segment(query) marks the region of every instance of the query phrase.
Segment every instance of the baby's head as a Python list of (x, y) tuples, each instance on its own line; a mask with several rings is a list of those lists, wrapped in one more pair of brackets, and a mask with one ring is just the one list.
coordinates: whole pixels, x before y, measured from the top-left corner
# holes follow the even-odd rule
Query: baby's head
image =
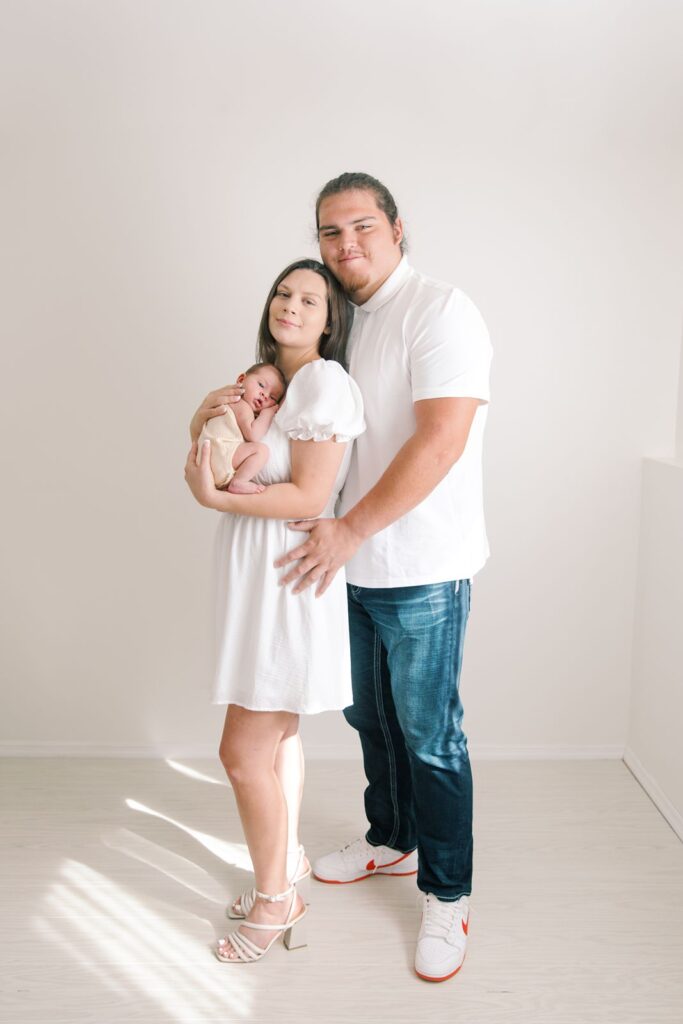
[(255, 413), (279, 403), (283, 396), (286, 389), (286, 382), (281, 370), (271, 363), (259, 363), (252, 366), (238, 377), (237, 382), (244, 387), (243, 399)]

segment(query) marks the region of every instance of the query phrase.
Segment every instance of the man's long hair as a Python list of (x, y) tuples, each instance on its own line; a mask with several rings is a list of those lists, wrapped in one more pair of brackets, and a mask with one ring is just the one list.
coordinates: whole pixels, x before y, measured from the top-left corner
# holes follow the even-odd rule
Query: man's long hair
[[(392, 194), (384, 184), (366, 172), (345, 172), (325, 184), (318, 195), (316, 202), (316, 232), (320, 227), (319, 212), (322, 201), (331, 196), (349, 191), (369, 191), (374, 195), (377, 206), (386, 216), (392, 226), (394, 225), (399, 216), (398, 208)], [(402, 254), (406, 251), (407, 245), (405, 237), (400, 242), (400, 250)]]

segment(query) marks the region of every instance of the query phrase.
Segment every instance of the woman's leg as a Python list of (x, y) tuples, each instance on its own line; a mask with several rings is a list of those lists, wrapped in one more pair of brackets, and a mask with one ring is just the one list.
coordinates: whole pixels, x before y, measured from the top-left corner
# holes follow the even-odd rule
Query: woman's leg
[[(298, 728), (298, 716), (293, 717), (293, 721), (278, 746), (275, 762), (275, 768), (287, 805), (288, 834), (287, 847), (287, 872), (290, 879), (298, 864), (300, 843), (299, 836), (299, 820), (305, 773), (303, 751)], [(305, 857), (299, 871), (309, 866)]]
[[(220, 750), (220, 756), (233, 788), (254, 868), (256, 890), (273, 895), (284, 892), (288, 887), (286, 868), (287, 830), (287, 806), (281, 784), (275, 772), (275, 762), (280, 742), (291, 727), (294, 716), (286, 712), (255, 712), (231, 704), (228, 709)], [(286, 917), (291, 903), (289, 899), (279, 903), (255, 902), (248, 919), (256, 923), (281, 923)], [(259, 946), (266, 946), (274, 934), (267, 931), (254, 931), (245, 924), (239, 929)], [(303, 908), (303, 903), (297, 895), (293, 917)]]
[[(293, 881), (295, 876), (300, 878), (306, 871), (310, 871), (310, 864), (306, 856), (301, 857), (301, 851), (298, 831), (300, 809), (303, 792), (304, 776), (304, 762), (302, 745), (298, 731), (299, 716), (291, 715), (291, 722), (278, 745), (275, 760), (275, 771), (284, 795), (287, 807), (287, 852), (286, 871), (287, 879)], [(244, 916), (242, 905), (243, 893), (231, 905), (233, 913), (238, 917)]]

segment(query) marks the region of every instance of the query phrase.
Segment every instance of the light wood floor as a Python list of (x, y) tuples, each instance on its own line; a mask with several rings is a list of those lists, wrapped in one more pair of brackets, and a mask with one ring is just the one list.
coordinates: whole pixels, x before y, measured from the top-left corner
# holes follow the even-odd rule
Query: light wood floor
[[(445, 984), (419, 982), (411, 968), (419, 912), (414, 879), (378, 878), (345, 887), (314, 884), (307, 949), (288, 952), (279, 943), (261, 963), (245, 966), (221, 965), (210, 955), (211, 944), (227, 930), (224, 903), (248, 883), (247, 861), (232, 795), (218, 762), (166, 763), (151, 760), (2, 760), (2, 1022), (60, 1024), (139, 1022), (362, 1022), (404, 1024), (522, 1024), (654, 1024), (683, 1021), (683, 846), (621, 762), (481, 762), (476, 764), (476, 873), (468, 957), (460, 974)], [(310, 763), (302, 833), (312, 857), (362, 833), (362, 775), (356, 763)]]

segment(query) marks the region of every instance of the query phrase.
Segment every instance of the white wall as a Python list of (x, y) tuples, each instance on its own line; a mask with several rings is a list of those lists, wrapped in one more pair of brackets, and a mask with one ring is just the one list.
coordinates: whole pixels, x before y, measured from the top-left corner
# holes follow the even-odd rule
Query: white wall
[[(407, 219), (414, 264), (469, 291), (488, 320), (496, 353), (486, 464), (488, 517), (494, 558), (476, 583), (464, 678), (466, 719), (474, 751), (620, 753), (626, 739), (642, 454), (669, 457), (675, 429), (682, 239), (680, 5), (474, 2), (404, 2), (286, 3), (97, 2), (16, 0), (3, 5), (0, 51), (3, 157), (1, 303), (4, 324), (3, 475), (8, 492), (3, 537), (3, 668), (8, 696), (0, 723), (3, 750), (211, 751), (215, 745), (222, 712), (207, 705), (211, 608), (208, 592), (213, 516), (192, 503), (182, 479), (188, 415), (206, 391), (236, 374), (249, 359), (263, 297), (274, 274), (290, 259), (314, 250), (312, 204), (319, 185), (344, 169), (367, 169), (390, 184)], [(310, 750), (355, 751), (354, 741), (337, 716), (306, 723)]]
[(643, 496), (633, 660), (633, 687), (627, 747), (625, 760), (683, 840), (683, 745), (680, 740), (683, 720), (683, 631), (680, 626), (683, 607), (683, 462), (646, 460), (643, 472)]
[(683, 720), (683, 632), (680, 627), (683, 608), (683, 346), (680, 359), (677, 440), (675, 460), (644, 460), (635, 624), (633, 642), (632, 694), (625, 761), (678, 833), (683, 840), (683, 747), (680, 733)]
[(683, 344), (682, 342), (679, 363), (678, 407), (676, 438), (676, 455), (678, 462), (683, 463)]

